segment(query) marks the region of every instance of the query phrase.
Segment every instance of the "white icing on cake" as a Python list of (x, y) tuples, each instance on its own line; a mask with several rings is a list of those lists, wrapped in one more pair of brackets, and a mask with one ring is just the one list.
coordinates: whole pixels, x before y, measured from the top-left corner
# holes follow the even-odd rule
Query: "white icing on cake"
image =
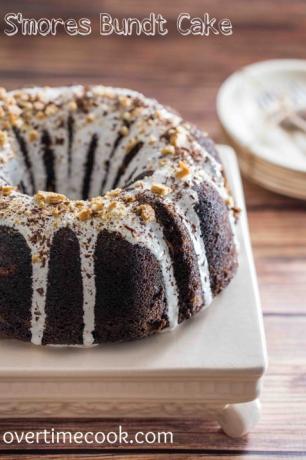
[[(98, 196), (105, 178), (104, 191), (110, 190), (124, 157), (134, 144), (141, 141), (144, 145), (131, 161), (119, 180), (118, 187), (124, 187), (127, 182), (131, 183), (128, 193), (133, 197), (146, 190), (151, 190), (153, 184), (160, 184), (169, 188), (169, 192), (163, 199), (165, 205), (174, 207), (188, 233), (196, 255), (203, 296), (203, 305), (208, 306), (212, 300), (209, 270), (199, 219), (195, 207), (199, 199), (194, 187), (205, 181), (214, 187), (224, 200), (229, 200), (229, 194), (224, 185), (221, 165), (195, 141), (188, 128), (177, 115), (170, 112), (154, 101), (146, 99), (138, 93), (126, 90), (100, 87), (85, 89), (80, 85), (68, 88), (42, 89), (24, 89), (21, 93), (36, 96), (41, 93), (45, 104), (54, 104), (57, 108), (55, 113), (43, 119), (30, 118), (28, 131), (20, 130), (26, 141), (35, 179), (36, 190), (45, 190), (46, 172), (42, 150), (41, 137), (45, 130), (49, 134), (54, 154), (56, 190), (75, 200), (80, 199), (86, 164), (86, 156), (92, 137), (96, 134), (97, 142), (92, 175), (89, 186), (90, 196)], [(37, 214), (37, 201), (33, 197), (14, 191), (10, 196), (13, 204), (9, 212), (1, 213), (0, 223), (16, 229), (24, 236), (33, 257), (33, 286), (31, 334), (33, 344), (42, 344), (46, 318), (45, 307), (47, 291), (49, 252), (55, 232), (62, 228), (70, 228), (75, 233), (80, 245), (81, 272), (83, 284), (83, 307), (84, 319), (83, 342), (86, 347), (94, 344), (96, 286), (95, 285), (94, 258), (97, 236), (103, 230), (119, 233), (127, 242), (145, 247), (154, 255), (160, 264), (164, 284), (169, 328), (173, 329), (178, 323), (178, 291), (171, 258), (161, 225), (155, 221), (144, 224), (140, 217), (134, 211), (134, 203), (119, 203), (124, 209), (124, 217), (114, 215), (109, 219), (92, 218), (80, 220), (77, 206), (73, 201), (68, 203), (65, 212), (55, 215)], [(2, 161), (0, 185), (8, 183), (18, 186), (22, 178), (28, 192), (32, 193), (31, 182), (24, 158), (13, 134), (9, 131), (9, 139), (4, 144), (0, 153)], [(184, 151), (184, 164), (188, 169), (188, 175), (182, 179), (176, 177), (179, 159), (175, 156), (160, 154), (170, 141), (163, 136), (168, 129), (176, 130), (175, 149)], [(69, 141), (67, 125), (68, 115), (74, 118), (74, 132), (72, 146), (71, 176), (69, 175), (68, 148)], [(84, 94), (93, 104), (89, 112), (76, 109), (71, 111), (71, 101), (84, 98)], [(137, 98), (141, 103), (129, 121), (126, 114)], [(141, 173), (151, 169), (154, 173), (133, 185), (133, 181)], [(115, 151), (114, 145), (122, 127), (127, 127)], [(26, 137), (30, 129), (37, 133), (37, 139), (29, 141)], [(114, 199), (106, 195), (103, 199), (103, 205), (106, 209)], [(229, 216), (234, 234), (233, 215), (229, 209)], [(121, 107), (118, 99), (122, 98), (127, 107)], [(81, 209), (87, 209), (90, 204), (83, 202)], [(109, 170), (104, 166), (110, 161)], [(11, 92), (12, 97), (19, 92)], [(202, 161), (196, 160), (197, 155)]]

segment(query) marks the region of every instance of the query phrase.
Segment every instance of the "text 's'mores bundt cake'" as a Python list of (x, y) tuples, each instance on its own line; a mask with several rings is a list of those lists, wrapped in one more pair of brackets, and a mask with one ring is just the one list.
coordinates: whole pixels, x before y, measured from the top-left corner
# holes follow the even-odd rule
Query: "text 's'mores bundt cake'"
[(166, 329), (171, 329), (209, 304), (233, 277), (237, 267), (237, 252), (234, 235), (236, 211), (226, 186), (222, 166), (212, 141), (169, 109), (133, 91), (97, 86), (89, 87), (74, 86), (62, 88), (36, 88), (7, 92), (1, 90), (0, 121), (0, 336), (30, 341), (35, 344), (80, 345), (89, 346), (103, 342), (131, 340), (147, 336)]

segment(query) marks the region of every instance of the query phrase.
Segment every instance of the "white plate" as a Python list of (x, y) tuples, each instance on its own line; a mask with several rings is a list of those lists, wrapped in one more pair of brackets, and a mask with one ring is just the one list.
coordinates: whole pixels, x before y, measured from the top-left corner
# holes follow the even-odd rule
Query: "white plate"
[(86, 417), (105, 415), (111, 416), (126, 415), (181, 415), (196, 411), (195, 405), (202, 410), (206, 404), (225, 407), (228, 403), (239, 403), (256, 399), (260, 389), (260, 382), (266, 366), (266, 355), (261, 311), (256, 279), (248, 234), (247, 223), (238, 165), (232, 149), (223, 145), (220, 150), (228, 177), (238, 203), (243, 210), (238, 227), (238, 236), (240, 243), (240, 265), (237, 275), (226, 290), (215, 299), (211, 307), (185, 323), (173, 332), (165, 333), (140, 341), (121, 344), (99, 346), (92, 349), (71, 349), (43, 348), (11, 340), (0, 341), (0, 417), (15, 416), (82, 416)]
[(278, 192), (301, 198), (306, 198), (306, 134), (297, 131), (289, 132), (280, 128), (276, 120), (276, 114), (280, 107), (293, 108), (297, 110), (306, 109), (306, 60), (271, 60), (250, 65), (233, 74), (224, 82), (219, 91), (217, 101), (217, 110), (220, 121), (231, 142), (243, 158), (241, 165), (243, 172), (252, 179), (268, 188)]

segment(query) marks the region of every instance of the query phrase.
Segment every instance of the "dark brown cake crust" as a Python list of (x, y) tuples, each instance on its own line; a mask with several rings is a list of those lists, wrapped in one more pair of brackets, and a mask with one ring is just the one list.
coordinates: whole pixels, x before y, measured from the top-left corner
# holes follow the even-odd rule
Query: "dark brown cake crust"
[(95, 312), (96, 324), (94, 335), (95, 342), (116, 341), (126, 341), (150, 335), (168, 326), (165, 297), (162, 275), (158, 261), (149, 250), (138, 245), (134, 245), (123, 239), (120, 234), (104, 231), (99, 234), (96, 247), (95, 259), (96, 299)]
[(63, 228), (56, 233), (53, 239), (50, 255), (45, 313), (46, 313), (46, 324), (42, 344), (83, 344), (83, 339), (82, 332), (84, 327), (83, 316), (83, 293), (79, 243), (73, 231), (67, 228)]
[(161, 224), (163, 231), (164, 237), (168, 246), (173, 265), (174, 274), (179, 294), (179, 316), (178, 321), (179, 323), (190, 317), (204, 306), (204, 300), (201, 286), (200, 275), (197, 262), (197, 259), (191, 239), (180, 217), (170, 205), (166, 205), (153, 194), (148, 192), (139, 197), (139, 201), (151, 205), (155, 212), (157, 221)]
[(234, 240), (227, 207), (223, 200), (215, 188), (211, 185), (205, 182), (195, 188), (199, 197), (199, 202), (196, 207), (196, 211), (200, 220), (201, 231), (205, 246), (207, 259), (209, 266), (212, 294), (217, 295), (222, 289), (226, 287), (236, 272), (238, 265), (238, 255)]
[[(103, 231), (98, 236), (95, 254), (95, 271), (96, 295), (94, 339), (96, 343), (111, 341), (124, 341), (145, 337), (165, 328), (168, 324), (164, 285), (160, 266), (156, 259), (148, 249), (128, 242), (120, 234)], [(46, 308), (46, 324), (42, 344), (83, 344), (83, 296), (79, 242), (72, 230), (65, 228), (58, 231), (53, 238), (50, 254)], [(30, 251), (23, 237), (17, 231), (7, 227), (0, 227), (0, 295), (1, 335), (8, 337), (12, 336), (25, 341), (30, 341), (30, 333), (32, 286), (32, 263)], [(180, 217), (170, 205), (165, 205), (154, 193), (146, 192), (138, 196), (139, 203), (149, 204), (154, 209), (157, 220), (163, 229), (164, 237), (169, 249), (179, 296), (179, 323), (190, 317), (204, 306), (204, 302), (196, 256), (193, 245)], [(238, 264), (237, 255), (226, 205), (216, 189), (207, 182), (195, 188), (199, 198), (196, 210), (199, 219), (209, 267), (212, 293), (216, 295), (226, 286), (235, 274)]]
[(104, 342), (125, 341), (149, 336), (166, 328), (174, 327), (200, 310), (229, 283), (237, 270), (238, 258), (231, 217), (235, 215), (234, 204), (227, 187), (222, 164), (213, 141), (200, 130), (165, 110), (156, 102), (127, 91), (100, 87), (75, 87), (46, 92), (23, 90), (12, 92), (15, 96), (0, 95), (0, 103), (4, 114), (0, 131), (0, 291), (0, 337), (10, 337), (32, 342), (37, 345), (92, 345)]
[(28, 342), (31, 338), (30, 325), (31, 327), (31, 312), (30, 308), (32, 296), (32, 262), (31, 253), (25, 240), (19, 232), (11, 228), (2, 225), (0, 228), (0, 315), (1, 319), (0, 324), (0, 328), (1, 336), (8, 337), (14, 337)]

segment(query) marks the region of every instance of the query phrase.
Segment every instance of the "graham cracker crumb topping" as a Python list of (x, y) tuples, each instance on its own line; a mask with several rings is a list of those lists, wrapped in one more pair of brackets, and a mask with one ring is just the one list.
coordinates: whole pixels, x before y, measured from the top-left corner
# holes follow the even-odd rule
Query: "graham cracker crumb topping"
[(121, 188), (118, 188), (111, 190), (104, 195), (107, 197), (117, 197), (121, 194), (122, 190)]
[(77, 215), (78, 219), (82, 221), (85, 221), (89, 219), (92, 215), (92, 213), (90, 209), (88, 208), (83, 208)]
[(83, 208), (85, 206), (85, 202), (81, 200), (78, 200), (74, 202), (74, 206), (78, 208)]
[(39, 138), (39, 134), (37, 130), (33, 129), (34, 130), (30, 130), (28, 136), (30, 142), (33, 142), (38, 140)]
[(37, 201), (37, 203), (41, 205), (48, 204), (54, 205), (59, 204), (64, 202), (68, 202), (68, 198), (64, 195), (58, 193), (50, 192), (38, 191), (34, 196), (35, 201)]
[(78, 111), (77, 110), (77, 103), (74, 101), (70, 101), (72, 102), (69, 102), (68, 106), (68, 110), (72, 112)]
[(165, 155), (170, 155), (175, 153), (175, 147), (172, 145), (168, 145), (164, 147), (161, 151), (162, 154)]
[(109, 210), (111, 210), (115, 208), (116, 208), (118, 203), (115, 201), (114, 201), (110, 203), (108, 207)]
[(124, 126), (120, 128), (120, 134), (124, 136), (127, 136), (129, 132), (129, 130), (127, 126)]
[(32, 261), (33, 263), (37, 263), (41, 262), (41, 257), (37, 254), (32, 256)]
[(117, 201), (112, 201), (108, 207), (108, 212), (107, 212), (104, 217), (108, 219), (120, 219), (124, 217), (126, 215), (127, 211), (127, 210), (124, 204)]
[(0, 186), (0, 193), (4, 196), (8, 196), (16, 190), (16, 187), (7, 185), (3, 185), (5, 186)]
[(94, 114), (88, 114), (86, 117), (86, 122), (88, 123), (92, 123), (95, 119), (95, 118)]
[(190, 170), (188, 166), (185, 162), (181, 161), (179, 161), (179, 167), (176, 173), (176, 177), (180, 179), (182, 179), (186, 177), (190, 174)]
[(155, 221), (155, 212), (151, 205), (145, 204), (138, 206), (136, 209), (137, 214), (141, 217), (143, 221), (147, 223)]
[(152, 135), (151, 134), (148, 140), (149, 145), (153, 145), (156, 144), (156, 143), (158, 140), (156, 136)]
[(230, 208), (234, 206), (234, 201), (232, 197), (230, 196), (229, 196), (225, 199), (225, 203), (229, 208), (230, 206)]
[(128, 122), (131, 121), (131, 113), (129, 112), (124, 112), (122, 116), (122, 119)]
[(119, 96), (119, 102), (122, 108), (129, 108), (131, 104), (131, 99), (126, 96)]
[(136, 197), (135, 196), (130, 194), (127, 194), (122, 197), (125, 203), (131, 203), (136, 201)]
[(3, 147), (7, 141), (8, 137), (6, 132), (2, 131), (0, 131), (0, 147)]
[(168, 187), (162, 184), (154, 183), (153, 185), (152, 183), (151, 190), (152, 192), (161, 196), (165, 196), (170, 193), (171, 189)]
[(96, 197), (91, 199), (91, 208), (93, 212), (97, 212), (102, 210), (104, 207), (104, 203), (102, 197)]
[(46, 107), (45, 112), (47, 116), (50, 116), (55, 115), (58, 111), (58, 107), (54, 104), (50, 104)]
[(44, 112), (42, 111), (40, 111), (36, 113), (36, 117), (38, 120), (42, 120), (46, 118), (46, 116)]

